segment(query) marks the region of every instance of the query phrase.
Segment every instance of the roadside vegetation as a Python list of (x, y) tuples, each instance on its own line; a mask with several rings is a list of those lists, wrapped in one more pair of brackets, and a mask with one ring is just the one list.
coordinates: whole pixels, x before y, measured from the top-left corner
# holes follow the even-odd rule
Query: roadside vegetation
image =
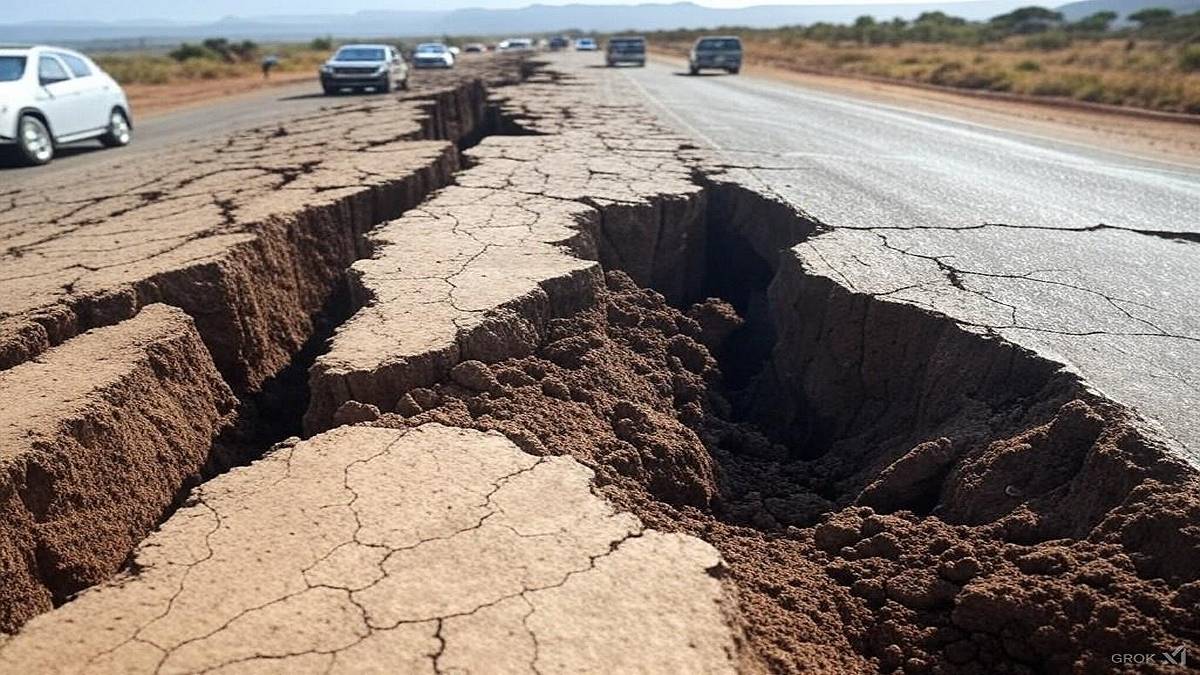
[(260, 75), (262, 60), (270, 56), (275, 56), (278, 60), (271, 73), (301, 71), (313, 73), (328, 56), (334, 43), (328, 38), (319, 38), (305, 44), (260, 45), (252, 41), (231, 41), (221, 38), (213, 38), (197, 43), (184, 43), (165, 53), (134, 52), (92, 55), (96, 62), (123, 85), (139, 84), (158, 85), (197, 80), (213, 80)]
[(1166, 9), (1145, 9), (1128, 16), (1128, 25), (1117, 26), (1117, 14), (1104, 11), (1074, 22), (1066, 22), (1059, 12), (1039, 7), (1026, 7), (979, 23), (937, 12), (925, 13), (912, 22), (899, 19), (881, 21), (866, 15), (849, 25), (818, 24), (770, 29), (726, 28), (692, 31), (663, 31), (647, 35), (654, 46), (682, 56), (701, 34), (730, 33), (742, 35), (747, 62), (807, 72), (883, 78), (967, 89), (1053, 97), (1174, 112), (1200, 114), (1200, 12), (1179, 16)]

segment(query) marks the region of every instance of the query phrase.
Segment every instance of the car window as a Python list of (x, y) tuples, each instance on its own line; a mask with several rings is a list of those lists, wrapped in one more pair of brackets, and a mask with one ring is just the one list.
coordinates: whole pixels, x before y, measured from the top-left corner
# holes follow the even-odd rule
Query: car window
[(445, 51), (445, 47), (440, 44), (423, 44), (418, 46), (417, 51), (419, 53), (442, 53)]
[(26, 57), (22, 56), (0, 56), (0, 82), (19, 80), (23, 76), (27, 61)]
[(41, 56), (39, 59), (39, 78), (46, 81), (60, 81), (70, 79), (70, 77), (59, 61), (49, 56)]
[(62, 53), (54, 53), (58, 57), (64, 62), (75, 77), (86, 77), (92, 75), (92, 70), (83, 59), (73, 55)]
[(342, 61), (379, 61), (386, 60), (384, 54), (384, 50), (379, 48), (343, 48), (336, 53), (335, 60)]
[(698, 43), (697, 48), (703, 50), (737, 50), (741, 48), (740, 40), (734, 39), (703, 39)]

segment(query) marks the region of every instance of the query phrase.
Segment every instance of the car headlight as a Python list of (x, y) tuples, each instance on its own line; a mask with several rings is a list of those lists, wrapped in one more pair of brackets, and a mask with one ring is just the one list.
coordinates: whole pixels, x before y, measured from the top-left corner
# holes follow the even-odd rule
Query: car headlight
[(380, 65), (379, 65), (376, 72), (379, 73), (383, 73), (387, 71), (388, 69), (388, 65), (386, 64), (382, 64)]
[(333, 73), (333, 67), (328, 64), (323, 64), (320, 69), (322, 73)]

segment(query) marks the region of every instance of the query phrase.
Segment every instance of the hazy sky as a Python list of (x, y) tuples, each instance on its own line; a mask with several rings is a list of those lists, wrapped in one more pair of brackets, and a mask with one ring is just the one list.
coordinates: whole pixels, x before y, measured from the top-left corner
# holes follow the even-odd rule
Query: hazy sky
[[(101, 2), (97, 0), (0, 0), (0, 24), (44, 20), (60, 21), (77, 20), (122, 21), (144, 19), (168, 19), (178, 21), (212, 21), (228, 15), (246, 16), (331, 13), (343, 14), (372, 9), (410, 10), (451, 9), (471, 7), (513, 8), (536, 4), (531, 0), (219, 0), (139, 0), (135, 2)], [(700, 0), (697, 4), (715, 7), (738, 7), (769, 4), (878, 4), (882, 2), (902, 2), (906, 0), (852, 0), (845, 2), (834, 0)], [(575, 0), (580, 4), (638, 4), (629, 0)], [(544, 0), (539, 4), (574, 4), (563, 0)]]

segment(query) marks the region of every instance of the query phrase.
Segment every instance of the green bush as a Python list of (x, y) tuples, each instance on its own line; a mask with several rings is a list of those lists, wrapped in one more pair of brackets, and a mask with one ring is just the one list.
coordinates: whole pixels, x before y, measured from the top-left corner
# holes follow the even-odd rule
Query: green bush
[(1064, 49), (1070, 46), (1072, 42), (1071, 37), (1065, 32), (1058, 30), (1054, 30), (1032, 35), (1024, 39), (1024, 46), (1029, 49), (1035, 49), (1045, 51), (1051, 51)]
[(1037, 72), (1041, 70), (1041, 66), (1039, 62), (1030, 59), (1026, 59), (1019, 62), (1015, 65), (1015, 69), (1022, 72)]
[(203, 46), (189, 43), (182, 43), (178, 48), (169, 52), (169, 56), (176, 61), (181, 62), (198, 59), (206, 59), (211, 58), (214, 54)]

